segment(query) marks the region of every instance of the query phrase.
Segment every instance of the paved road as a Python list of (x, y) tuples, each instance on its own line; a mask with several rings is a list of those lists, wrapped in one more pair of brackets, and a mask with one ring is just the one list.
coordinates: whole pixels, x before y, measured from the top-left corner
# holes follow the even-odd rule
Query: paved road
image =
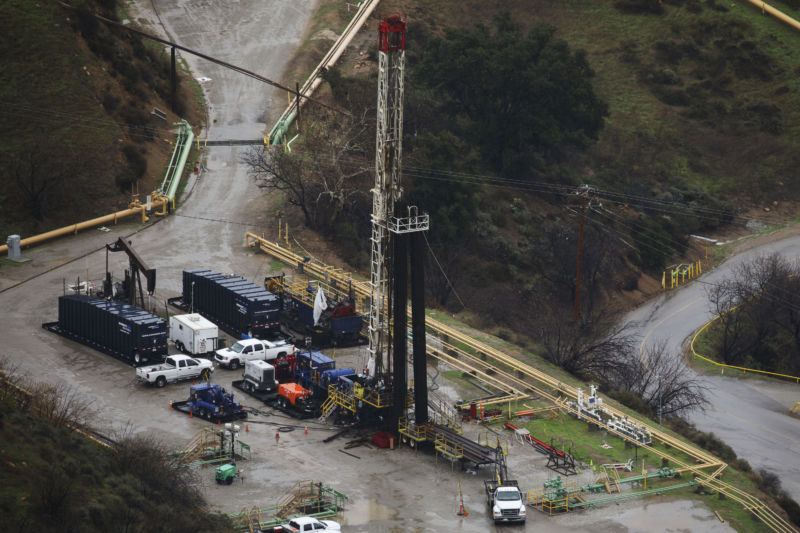
[[(800, 462), (797, 457), (800, 450), (800, 421), (784, 414), (800, 397), (800, 385), (760, 379), (708, 375), (700, 378), (709, 389), (710, 406), (705, 413), (694, 413), (689, 417), (701, 429), (714, 432), (733, 448), (739, 456), (748, 460), (754, 469), (764, 468), (779, 475), (786, 490), (796, 499), (800, 499)], [(671, 291), (643, 306), (629, 315), (630, 319), (644, 325), (640, 328), (645, 346), (664, 340), (668, 349), (678, 358), (685, 352), (687, 340), (705, 323), (714, 316), (707, 298), (707, 287), (731, 276), (732, 268), (755, 257), (777, 252), (787, 258), (800, 257), (800, 237), (790, 237), (754, 248), (735, 256), (697, 280), (676, 291)]]

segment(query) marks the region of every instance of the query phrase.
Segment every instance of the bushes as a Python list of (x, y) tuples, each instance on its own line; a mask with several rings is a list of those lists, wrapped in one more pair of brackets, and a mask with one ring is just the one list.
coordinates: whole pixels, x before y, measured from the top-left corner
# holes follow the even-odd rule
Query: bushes
[(618, 0), (613, 6), (622, 13), (630, 14), (653, 15), (660, 15), (664, 13), (664, 9), (660, 2), (655, 2), (651, 0)]
[(773, 497), (778, 505), (786, 512), (790, 521), (800, 526), (800, 506), (786, 491), (782, 489), (779, 477), (775, 474), (765, 469), (760, 469), (757, 473), (753, 472), (752, 468), (746, 460), (738, 458), (733, 449), (713, 434), (698, 430), (693, 424), (679, 418), (670, 418), (667, 422), (668, 426), (678, 433), (711, 452), (734, 468), (744, 473), (755, 482), (759, 489)]
[[(151, 439), (127, 436), (119, 437), (118, 448), (114, 451), (101, 447), (66, 428), (54, 425), (53, 417), (43, 418), (31, 413), (40, 411), (31, 402), (29, 411), (17, 406), (17, 402), (3, 402), (4, 424), (0, 429), (0, 445), (4, 459), (0, 464), (0, 514), (4, 531), (162, 531), (228, 532), (234, 530), (227, 517), (207, 512), (190, 469), (173, 469), (164, 447)], [(68, 420), (73, 425), (78, 419)]]
[(726, 444), (712, 432), (704, 432), (696, 428), (695, 425), (680, 418), (675, 417), (667, 419), (667, 425), (677, 432), (715, 455), (727, 463), (731, 463), (737, 459), (737, 455), (731, 447)]

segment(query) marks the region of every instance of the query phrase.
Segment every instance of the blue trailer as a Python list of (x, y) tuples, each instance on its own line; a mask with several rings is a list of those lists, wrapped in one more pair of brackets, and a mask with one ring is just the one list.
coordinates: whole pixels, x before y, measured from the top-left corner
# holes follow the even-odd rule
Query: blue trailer
[(190, 386), (190, 395), (188, 400), (170, 403), (173, 409), (214, 422), (230, 422), (235, 420), (247, 418), (247, 413), (240, 403), (236, 402), (232, 393), (228, 393), (221, 385), (205, 382)]
[(205, 269), (183, 270), (183, 288), (181, 297), (167, 299), (170, 304), (190, 312), (198, 312), (236, 338), (243, 334), (264, 338), (268, 338), (280, 333), (280, 302), (277, 296), (238, 276), (222, 274)]
[(351, 346), (366, 343), (368, 338), (362, 332), (365, 328), (365, 321), (363, 316), (357, 313), (353, 299), (345, 295), (335, 294), (329, 289), (323, 291), (326, 301), (326, 307), (315, 320), (314, 311), (316, 294), (321, 288), (320, 284), (314, 281), (302, 282), (288, 282), (284, 275), (265, 277), (265, 288), (280, 298), (281, 311), (280, 315), (284, 332), (295, 337), (295, 344), (303, 344), (308, 347), (321, 348), (339, 346)]

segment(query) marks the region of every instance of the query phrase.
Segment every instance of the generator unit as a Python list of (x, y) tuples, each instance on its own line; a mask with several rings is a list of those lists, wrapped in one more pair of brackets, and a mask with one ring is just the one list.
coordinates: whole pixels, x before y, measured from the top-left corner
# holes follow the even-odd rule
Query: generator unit
[(273, 400), (277, 397), (278, 386), (279, 384), (276, 378), (275, 367), (263, 360), (253, 360), (251, 361), (246, 361), (241, 380), (236, 380), (232, 382), (232, 386), (245, 392), (265, 402)]

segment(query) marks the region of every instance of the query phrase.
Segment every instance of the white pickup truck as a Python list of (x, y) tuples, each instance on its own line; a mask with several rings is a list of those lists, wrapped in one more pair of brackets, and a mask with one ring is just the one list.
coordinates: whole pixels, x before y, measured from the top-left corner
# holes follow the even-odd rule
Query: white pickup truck
[(230, 347), (218, 350), (214, 358), (220, 365), (235, 370), (244, 365), (244, 361), (263, 360), (271, 363), (277, 359), (282, 358), (288, 355), (297, 353), (297, 348), (284, 340), (274, 342), (250, 338), (241, 340)]
[(196, 359), (182, 354), (172, 355), (167, 357), (164, 363), (157, 365), (140, 367), (136, 369), (136, 377), (138, 381), (154, 385), (158, 387), (163, 387), (169, 382), (176, 382), (180, 380), (199, 379), (197, 378), (206, 379), (214, 369), (211, 361), (203, 359)]

